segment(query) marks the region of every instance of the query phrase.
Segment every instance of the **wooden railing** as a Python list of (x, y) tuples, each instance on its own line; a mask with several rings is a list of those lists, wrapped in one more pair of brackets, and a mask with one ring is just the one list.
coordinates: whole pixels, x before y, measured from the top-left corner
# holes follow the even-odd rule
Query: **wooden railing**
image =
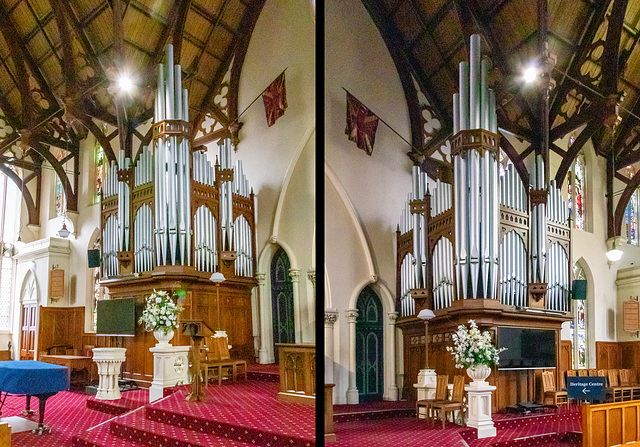
[(605, 447), (623, 445), (640, 446), (640, 401), (597, 404), (593, 405), (587, 404), (583, 405), (582, 414), (583, 447)]
[(276, 344), (279, 350), (279, 364), (280, 386), (279, 399), (301, 402), (315, 403), (316, 388), (315, 379), (315, 345), (311, 344), (280, 344)]

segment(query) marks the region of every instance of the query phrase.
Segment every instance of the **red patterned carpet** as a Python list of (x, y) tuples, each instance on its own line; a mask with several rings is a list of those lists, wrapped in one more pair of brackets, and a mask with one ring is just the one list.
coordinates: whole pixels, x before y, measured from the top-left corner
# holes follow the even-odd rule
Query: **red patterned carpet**
[[(497, 437), (477, 439), (474, 429), (447, 423), (444, 430), (439, 425), (430, 425), (426, 421), (404, 416), (373, 420), (354, 420), (339, 422), (339, 417), (346, 414), (343, 410), (338, 412), (335, 425), (336, 442), (326, 443), (330, 447), (376, 447), (391, 446), (406, 447), (421, 446), (454, 447), (524, 447), (528, 446), (545, 447), (557, 446), (568, 447), (576, 447), (581, 445), (581, 419), (580, 406), (571, 406), (570, 408), (542, 414), (522, 417), (518, 415), (502, 414), (494, 414), (494, 422), (497, 429)], [(406, 405), (395, 405), (399, 412), (406, 411)], [(391, 404), (383, 405), (385, 411), (390, 411)], [(352, 408), (348, 408), (353, 415), (357, 411)], [(368, 403), (368, 408), (373, 406)]]
[[(51, 427), (51, 433), (42, 436), (26, 432), (17, 433), (12, 435), (13, 447), (53, 447), (70, 446), (74, 435), (111, 418), (111, 415), (87, 408), (86, 402), (88, 395), (74, 392), (60, 392), (47, 400), (44, 423)], [(2, 417), (17, 416), (25, 409), (25, 397), (9, 395), (6, 400), (2, 413)], [(37, 411), (27, 419), (37, 422), (39, 420)], [(32, 408), (37, 409), (37, 398), (32, 398)]]
[[(112, 447), (171, 446), (179, 447), (244, 446), (287, 446), (311, 447), (315, 445), (315, 406), (277, 401), (278, 385), (267, 381), (248, 380), (204, 387), (207, 399), (205, 403), (186, 402), (184, 398), (191, 386), (178, 387), (175, 393), (151, 404), (146, 404), (148, 397), (147, 389), (123, 392), (123, 399), (115, 401), (97, 401), (92, 397), (76, 392), (61, 392), (47, 400), (45, 422), (53, 428), (50, 434), (38, 435), (26, 432), (12, 434), (13, 447), (51, 447), (74, 446)], [(18, 416), (25, 407), (25, 396), (8, 396), (1, 417)], [(37, 421), (38, 411), (28, 419)], [(37, 399), (32, 399), (32, 407), (37, 407)]]

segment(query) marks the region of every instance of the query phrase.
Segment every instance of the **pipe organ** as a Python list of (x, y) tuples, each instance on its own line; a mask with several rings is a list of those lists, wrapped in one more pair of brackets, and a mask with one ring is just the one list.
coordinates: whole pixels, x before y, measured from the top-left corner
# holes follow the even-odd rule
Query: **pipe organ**
[(188, 90), (182, 89), (181, 66), (173, 63), (173, 50), (171, 45), (166, 45), (165, 62), (158, 65), (158, 86), (156, 94), (152, 144), (141, 149), (133, 161), (122, 150), (118, 151), (117, 161), (105, 168), (104, 191), (102, 201), (103, 277), (114, 277), (151, 272), (165, 266), (188, 266), (200, 272), (219, 272), (222, 263), (233, 261), (232, 274), (239, 277), (252, 277), (254, 270), (255, 236), (254, 197), (240, 159), (234, 164), (230, 139), (224, 139), (219, 142), (215, 165), (208, 157), (205, 146), (191, 147), (188, 99)]
[[(494, 91), (488, 88), (489, 60), (481, 58), (479, 34), (471, 37), (470, 62), (461, 61), (459, 92), (453, 95), (453, 134), (451, 141), (454, 175), (453, 184), (429, 181), (417, 165), (412, 170), (412, 192), (408, 194), (397, 231), (397, 297), (401, 316), (413, 316), (418, 311), (412, 298), (421, 306), (436, 310), (450, 308), (455, 300), (481, 298), (498, 300), (501, 304), (518, 308), (541, 307), (549, 310), (566, 312), (570, 310), (570, 232), (567, 203), (553, 181), (545, 187), (543, 159), (538, 155), (534, 160), (531, 186), (525, 185), (511, 162), (500, 172), (498, 164), (500, 154)], [(535, 294), (543, 284), (546, 297), (543, 304), (539, 303)]]

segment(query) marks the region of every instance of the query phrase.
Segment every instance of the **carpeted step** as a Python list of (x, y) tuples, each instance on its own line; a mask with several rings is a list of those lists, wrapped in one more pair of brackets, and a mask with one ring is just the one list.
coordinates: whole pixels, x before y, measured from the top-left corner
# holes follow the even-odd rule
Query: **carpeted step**
[(121, 399), (113, 400), (107, 400), (97, 399), (94, 397), (89, 398), (86, 402), (87, 408), (114, 415), (120, 415), (142, 406), (148, 403), (148, 390), (136, 390), (123, 393)]
[(108, 422), (85, 431), (86, 432), (74, 437), (71, 445), (74, 447), (147, 447), (145, 444), (129, 441), (112, 434), (109, 422)]
[(242, 439), (249, 442), (259, 440), (266, 436), (278, 441), (278, 445), (299, 446), (315, 446), (315, 406), (279, 401), (269, 390), (274, 387), (270, 384), (261, 384), (265, 389), (260, 390), (257, 386), (247, 383), (233, 386), (213, 386), (205, 387), (206, 398), (204, 403), (185, 402), (186, 390), (179, 390), (171, 396), (146, 407), (147, 417), (154, 420), (183, 427), (192, 427), (205, 432), (220, 435), (231, 430), (244, 432)]
[[(206, 447), (215, 446), (244, 447), (260, 445), (266, 445), (270, 441), (265, 440), (264, 444), (246, 442), (242, 440), (242, 434), (238, 430), (227, 432), (225, 436), (220, 436), (196, 430), (197, 426), (193, 429), (180, 427), (175, 425), (167, 424), (146, 418), (143, 411), (138, 411), (113, 419), (110, 424), (110, 433), (124, 441), (137, 443), (136, 446), (141, 445), (162, 447), (166, 446), (177, 447)], [(271, 446), (286, 445), (282, 444), (270, 443)]]

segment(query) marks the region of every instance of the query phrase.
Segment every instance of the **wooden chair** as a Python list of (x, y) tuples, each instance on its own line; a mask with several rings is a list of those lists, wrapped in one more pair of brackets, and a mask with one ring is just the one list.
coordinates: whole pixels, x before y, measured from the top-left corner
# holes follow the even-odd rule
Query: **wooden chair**
[(551, 399), (552, 405), (556, 406), (560, 405), (564, 405), (568, 404), (567, 393), (566, 391), (562, 391), (556, 390), (554, 378), (554, 373), (551, 371), (542, 371), (543, 395), (543, 402), (545, 405), (549, 396)]
[(591, 377), (597, 376), (597, 370), (595, 369), (589, 369), (588, 372), (588, 376)]
[(425, 419), (430, 419), (430, 415), (431, 405), (433, 402), (445, 400), (447, 398), (448, 386), (448, 375), (438, 375), (436, 378), (436, 386), (435, 397), (432, 399), (424, 399), (416, 401), (416, 417), (420, 416), (419, 407), (425, 407)]
[(577, 373), (578, 377), (587, 377), (588, 375), (588, 370), (586, 369), (580, 369), (576, 371), (578, 372)]
[[(455, 375), (453, 381), (453, 388), (451, 400), (434, 401), (431, 406), (435, 414), (437, 412), (438, 418), (442, 420), (442, 427), (445, 428), (445, 423), (449, 412), (459, 411), (462, 413), (465, 407), (463, 402), (464, 398), (464, 385), (465, 379), (463, 375)], [(455, 422), (455, 417), (452, 417), (453, 421)]]
[(200, 360), (201, 369), (203, 373), (204, 384), (209, 382), (209, 373), (212, 372), (214, 373), (212, 377), (217, 377), (219, 386), (221, 384), (223, 376), (226, 374), (233, 374), (234, 364), (233, 362), (228, 360), (224, 361), (221, 357), (219, 347), (218, 349), (218, 344), (213, 337), (205, 337), (205, 357)]
[(609, 369), (608, 372), (608, 378), (609, 386), (606, 390), (606, 394), (612, 398), (613, 402), (627, 401), (632, 399), (632, 386), (623, 386), (619, 383), (618, 376), (618, 369)]
[(235, 381), (239, 376), (243, 376), (246, 381), (247, 377), (247, 364), (246, 360), (231, 359), (227, 337), (218, 337), (214, 339), (218, 346), (218, 351), (220, 358), (221, 362), (232, 362), (233, 366), (233, 380)]

